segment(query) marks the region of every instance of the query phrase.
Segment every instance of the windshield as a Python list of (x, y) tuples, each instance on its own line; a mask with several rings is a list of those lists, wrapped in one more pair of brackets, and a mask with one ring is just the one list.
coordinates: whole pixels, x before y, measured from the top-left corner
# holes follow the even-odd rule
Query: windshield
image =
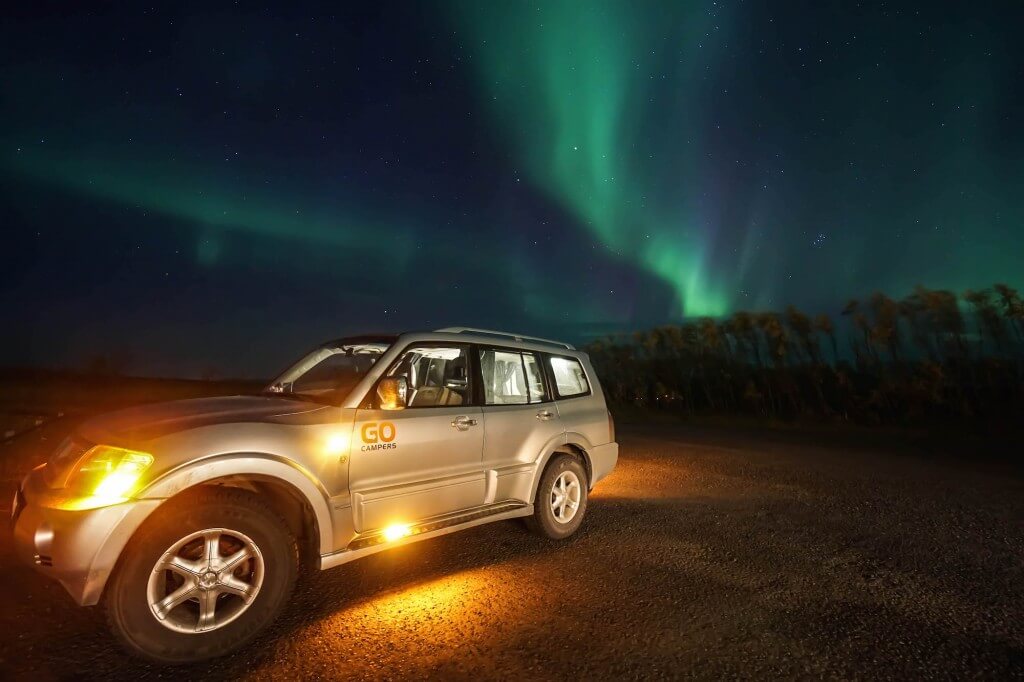
[(331, 343), (321, 347), (306, 356), (276, 379), (264, 392), (334, 405), (342, 403), (354, 388), (389, 347), (390, 343), (381, 341), (364, 343)]

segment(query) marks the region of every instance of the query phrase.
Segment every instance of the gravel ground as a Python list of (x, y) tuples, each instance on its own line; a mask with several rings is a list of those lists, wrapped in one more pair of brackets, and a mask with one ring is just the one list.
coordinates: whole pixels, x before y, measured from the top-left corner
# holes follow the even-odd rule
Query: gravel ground
[[(150, 679), (177, 676), (220, 678), (677, 678), (681, 677), (1024, 678), (1024, 476), (1005, 466), (971, 466), (961, 461), (701, 433), (664, 425), (625, 430), (619, 468), (594, 491), (582, 531), (566, 543), (541, 542), (513, 522), (500, 523), (393, 550), (319, 575), (301, 586), (290, 608), (265, 637), (239, 654), (187, 669), (151, 667), (124, 656), (109, 636), (100, 609), (75, 607), (59, 586), (12, 562), (9, 535), (0, 540), (0, 678), (60, 678)], [(46, 429), (6, 449), (23, 449), (60, 435)], [(9, 498), (10, 480), (0, 492)]]

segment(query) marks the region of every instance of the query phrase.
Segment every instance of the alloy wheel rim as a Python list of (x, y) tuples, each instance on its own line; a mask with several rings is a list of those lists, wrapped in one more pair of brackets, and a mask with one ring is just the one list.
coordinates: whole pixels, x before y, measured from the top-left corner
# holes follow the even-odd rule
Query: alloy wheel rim
[(176, 542), (158, 559), (151, 572), (147, 588), (147, 596), (151, 612), (164, 627), (180, 633), (204, 633), (226, 626), (244, 613), (254, 601), (262, 585), (265, 567), (261, 552), (251, 538), (238, 531), (222, 528), (209, 528), (189, 534)]
[(563, 471), (556, 479), (552, 487), (550, 498), (551, 509), (556, 522), (563, 524), (571, 522), (578, 512), (582, 497), (582, 488), (578, 477), (573, 471)]

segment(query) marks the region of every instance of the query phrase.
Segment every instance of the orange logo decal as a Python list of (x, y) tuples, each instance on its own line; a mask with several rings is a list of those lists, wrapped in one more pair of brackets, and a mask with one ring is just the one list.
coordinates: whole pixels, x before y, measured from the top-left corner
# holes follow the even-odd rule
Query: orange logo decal
[(390, 443), (395, 439), (397, 431), (395, 425), (391, 422), (368, 422), (362, 425), (361, 430), (361, 438), (364, 443), (379, 443), (377, 442)]

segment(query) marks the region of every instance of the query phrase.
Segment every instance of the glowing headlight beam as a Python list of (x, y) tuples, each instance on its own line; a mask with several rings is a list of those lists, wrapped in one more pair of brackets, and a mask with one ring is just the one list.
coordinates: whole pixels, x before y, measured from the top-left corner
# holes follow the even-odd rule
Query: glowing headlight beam
[(88, 451), (80, 461), (78, 468), (69, 481), (69, 487), (82, 492), (83, 496), (73, 504), (77, 508), (90, 508), (114, 504), (124, 501), (134, 490), (143, 473), (152, 465), (154, 459), (152, 454), (110, 446), (98, 445)]

